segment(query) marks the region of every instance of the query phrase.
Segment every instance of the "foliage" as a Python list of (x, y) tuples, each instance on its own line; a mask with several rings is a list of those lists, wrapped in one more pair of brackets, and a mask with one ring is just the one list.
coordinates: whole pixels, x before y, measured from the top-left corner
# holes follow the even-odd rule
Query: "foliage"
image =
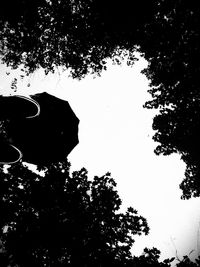
[(150, 108), (156, 108), (160, 110), (159, 114), (154, 118), (153, 127), (156, 132), (153, 139), (161, 144), (155, 150), (156, 154), (161, 154), (168, 155), (174, 152), (181, 153), (183, 159), (187, 165), (186, 173), (186, 177), (180, 186), (183, 191), (183, 198), (188, 198), (192, 196), (200, 196), (199, 177), (198, 171), (200, 164), (198, 155), (200, 146), (199, 137), (200, 132), (199, 87), (199, 75), (200, 65), (198, 60), (200, 53), (200, 33), (199, 29), (200, 15), (200, 6), (198, 1), (172, 0), (168, 1), (162, 0), (157, 7), (157, 14), (154, 21), (147, 26), (141, 44), (141, 49), (149, 63), (147, 69), (143, 71), (150, 80), (151, 87), (149, 91), (153, 99), (146, 102), (145, 107)]
[(153, 248), (151, 249), (145, 248), (142, 255), (138, 257), (134, 257), (133, 260), (133, 264), (129, 266), (135, 267), (137, 266), (152, 267), (170, 267), (172, 262), (174, 261), (174, 258), (164, 260), (163, 262), (159, 261), (160, 253), (160, 252), (157, 248)]
[[(130, 250), (134, 242), (134, 235), (148, 234), (149, 230), (146, 219), (138, 215), (137, 211), (130, 206), (125, 213), (120, 212), (121, 200), (116, 190), (116, 184), (109, 172), (101, 177), (94, 176), (93, 180), (89, 180), (87, 170), (83, 168), (70, 174), (70, 163), (66, 161), (48, 165), (39, 170), (44, 173), (37, 174), (21, 163), (9, 167), (8, 169), (0, 169), (0, 230), (1, 228), (0, 237), (1, 242), (0, 251), (0, 261), (2, 267), (19, 267), (36, 266), (40, 267), (61, 266), (99, 266), (156, 267), (170, 267), (175, 258), (160, 261), (160, 251), (155, 248), (150, 249), (145, 248), (143, 254), (139, 256), (132, 256)], [(191, 262), (186, 255), (183, 260), (178, 263), (177, 267), (191, 266), (192, 267), (198, 267), (199, 262), (197, 258), (196, 263)]]
[(88, 266), (111, 266), (117, 264), (125, 264), (132, 257), (130, 250), (134, 242), (134, 235), (148, 234), (149, 229), (146, 220), (137, 214), (137, 211), (129, 207), (125, 213), (119, 212), (121, 201), (115, 188), (116, 184), (109, 173), (101, 177), (96, 177), (91, 181), (88, 180), (86, 169), (74, 172), (70, 176), (70, 166), (68, 162), (63, 162), (46, 166), (44, 176), (34, 173), (22, 164), (13, 165), (9, 168), (7, 173), (1, 169), (0, 190), (0, 219), (1, 239), (4, 251), (1, 255), (12, 266), (39, 266)]
[(183, 198), (188, 198), (192, 196), (200, 196), (199, 175), (200, 162), (198, 156), (200, 145), (198, 137), (200, 133), (199, 120), (199, 108), (200, 104), (199, 87), (199, 78), (200, 64), (198, 59), (200, 54), (200, 6), (199, 1), (175, 0), (144, 0), (138, 1), (124, 0), (123, 4), (119, 1), (112, 0), (108, 1), (104, 0), (39, 0), (35, 1), (27, 0), (21, 0), (13, 1), (9, 0), (3, 2), (0, 12), (0, 52), (2, 62), (15, 68), (23, 66), (27, 75), (39, 68), (43, 68), (47, 74), (50, 71), (54, 72), (57, 67), (70, 70), (72, 77), (82, 79), (87, 73), (100, 74), (106, 67), (106, 60), (110, 58), (119, 65), (123, 58), (128, 57), (127, 64), (131, 65), (135, 62), (134, 52), (139, 51), (148, 60), (148, 66), (143, 72), (149, 78), (151, 99), (145, 103), (145, 107), (159, 109), (159, 114), (154, 118), (153, 127), (156, 132), (154, 140), (160, 143), (155, 152), (159, 154), (169, 155), (174, 152), (180, 153), (187, 166), (184, 180), (180, 186), (183, 191)]
[[(200, 145), (199, 136), (200, 132), (199, 87), (200, 23), (200, 5), (198, 1), (176, 0), (135, 1), (125, 0), (122, 5), (118, 1), (92, 0), (88, 1), (34, 0), (3, 1), (0, 11), (0, 52), (2, 62), (15, 68), (23, 65), (27, 75), (41, 67), (47, 73), (61, 66), (65, 69), (70, 68), (73, 78), (81, 78), (90, 73), (99, 73), (106, 68), (106, 59), (111, 58), (118, 64), (128, 54), (128, 64), (134, 64), (134, 51), (140, 51), (149, 62), (147, 69), (143, 71), (150, 81), (152, 100), (146, 102), (145, 107), (160, 109), (159, 114), (154, 118), (153, 127), (156, 132), (153, 139), (160, 143), (154, 152), (166, 155), (176, 152), (180, 153), (187, 166), (184, 180), (180, 186), (183, 191), (183, 198), (200, 196), (200, 170), (199, 153)], [(136, 211), (131, 208), (124, 214), (118, 212), (121, 202), (117, 193), (114, 189), (116, 183), (107, 175), (88, 182), (87, 173), (84, 169), (69, 176), (69, 164), (48, 165), (44, 177), (35, 174), (21, 165), (12, 166), (7, 174), (1, 172), (0, 191), (1, 197), (0, 210), (2, 215), (0, 221), (2, 246), (4, 251), (0, 257), (12, 266), (17, 262), (22, 266), (44, 266), (61, 266), (67, 262), (76, 267), (80, 262), (92, 266), (101, 260), (101, 265), (125, 263), (128, 259), (130, 264), (150, 266), (168, 266), (170, 260), (158, 264), (158, 250), (144, 250), (144, 255), (131, 259), (130, 248), (134, 241), (133, 234), (148, 233), (148, 227), (145, 219), (137, 215)], [(199, 266), (199, 261), (193, 263), (186, 257), (176, 266)]]
[(183, 261), (181, 261), (175, 266), (180, 267), (199, 267), (200, 265), (200, 257), (198, 257), (195, 261), (191, 261), (189, 257), (188, 256), (184, 256), (182, 260)]
[(61, 66), (65, 69), (71, 69), (71, 73), (73, 77), (80, 78), (84, 77), (87, 73), (99, 73), (106, 68), (106, 59), (111, 58), (120, 65), (120, 59), (128, 55), (128, 63), (133, 65), (134, 59), (133, 53), (135, 49), (137, 32), (143, 24), (151, 18), (153, 14), (149, 11), (154, 4), (154, 0), (147, 0), (137, 1), (125, 0), (122, 6), (120, 1), (112, 0), (108, 1), (102, 0), (38, 0), (34, 1), (28, 0), (21, 0), (13, 1), (9, 0), (3, 2), (0, 12), (0, 39), (1, 41), (0, 52), (3, 62), (15, 68), (23, 65), (27, 73), (33, 72), (39, 68), (43, 68), (47, 74), (50, 71), (54, 72), (56, 67)]

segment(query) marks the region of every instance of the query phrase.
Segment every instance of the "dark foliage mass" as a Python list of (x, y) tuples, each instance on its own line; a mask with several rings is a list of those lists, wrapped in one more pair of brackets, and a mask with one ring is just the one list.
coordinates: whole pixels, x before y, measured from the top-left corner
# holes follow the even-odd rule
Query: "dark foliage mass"
[(54, 71), (57, 66), (61, 66), (64, 68), (70, 68), (72, 76), (78, 78), (84, 77), (89, 72), (99, 73), (105, 66), (106, 58), (114, 58), (118, 61), (119, 53), (123, 57), (126, 53), (121, 51), (128, 48), (129, 59), (130, 65), (134, 59), (133, 52), (135, 47), (131, 45), (136, 43), (136, 34), (138, 30), (138, 26), (149, 20), (152, 14), (149, 10), (155, 1), (151, 0), (145, 1), (146, 0), (137, 1), (125, 0), (122, 5), (120, 1), (92, 0), (38, 0), (34, 1), (28, 0), (19, 0), (15, 1), (9, 0), (3, 2), (0, 12), (0, 37), (1, 43), (0, 52), (2, 57), (2, 61), (15, 68), (23, 64), (28, 73), (34, 71), (40, 67), (44, 68), (46, 72)]
[(160, 143), (155, 152), (167, 155), (174, 152), (180, 153), (187, 166), (185, 178), (181, 185), (184, 198), (200, 195), (199, 171), (200, 167), (199, 154), (200, 144), (199, 140), (200, 128), (199, 123), (200, 119), (199, 106), (199, 75), (200, 65), (199, 61), (200, 49), (200, 2), (195, 0), (144, 0), (138, 1), (126, 0), (122, 1), (107, 0), (38, 0), (34, 1), (28, 0), (8, 0), (1, 3), (0, 16), (0, 47), (1, 61), (15, 68), (20, 66), (28, 74), (42, 67), (46, 73), (53, 71), (59, 66), (70, 70), (73, 78), (81, 78), (90, 73), (100, 74), (102, 70), (106, 68), (106, 58), (112, 58), (118, 65), (126, 55), (127, 63), (131, 65), (135, 62), (134, 52), (139, 50), (148, 61), (148, 67), (143, 71), (150, 80), (150, 93), (153, 98), (144, 105), (148, 108), (158, 108), (161, 112), (154, 118), (153, 127), (156, 132), (154, 140)]
[[(6, 170), (0, 169), (0, 267), (55, 267), (59, 266), (90, 267), (124, 266), (131, 267), (170, 267), (175, 258), (160, 261), (160, 251), (155, 248), (150, 249), (145, 248), (141, 256), (133, 256), (130, 250), (134, 243), (134, 236), (144, 234), (148, 234), (149, 228), (146, 219), (138, 214), (136, 210), (131, 207), (128, 208), (126, 212), (120, 212), (121, 200), (116, 190), (116, 184), (113, 178), (108, 173), (101, 177), (94, 176), (93, 180), (89, 180), (87, 170), (83, 168), (70, 174), (70, 162), (60, 162), (43, 167), (43, 174), (37, 174), (29, 169), (21, 163), (13, 165)], [(186, 256), (177, 265), (177, 267), (200, 267), (200, 259), (194, 263)]]
[(62, 163), (52, 164), (45, 168), (45, 173), (43, 177), (31, 171), (26, 167), (21, 164), (12, 165), (5, 174), (1, 169), (0, 178), (0, 230), (1, 228), (0, 238), (2, 245), (1, 257), (4, 261), (5, 265), (1, 261), (1, 266), (17, 266), (29, 267), (52, 266), (120, 266), (125, 265), (131, 258), (130, 249), (134, 242), (134, 235), (148, 234), (149, 229), (146, 220), (137, 214), (137, 211), (130, 207), (125, 213), (120, 212), (121, 201), (115, 188), (116, 186), (115, 181), (107, 174), (101, 177), (94, 177), (93, 181), (88, 181), (87, 172), (84, 168), (70, 175), (68, 162)]
[[(148, 67), (143, 71), (150, 81), (150, 92), (152, 99), (146, 103), (144, 107), (159, 109), (159, 114), (154, 118), (153, 127), (156, 132), (153, 139), (160, 143), (154, 153), (168, 155), (178, 151), (187, 165), (184, 179), (180, 186), (183, 191), (183, 198), (187, 198), (200, 196), (200, 162), (199, 158), (200, 142), (200, 114), (199, 77), (200, 65), (199, 61), (200, 51), (200, 2), (195, 0), (142, 0), (138, 1), (128, 0), (121, 1), (109, 0), (9, 0), (1, 2), (0, 15), (0, 61), (14, 68), (20, 67), (27, 75), (42, 67), (46, 73), (55, 71), (57, 67), (70, 70), (72, 77), (80, 79), (89, 73), (100, 74), (106, 67), (106, 59), (111, 58), (119, 65), (125, 56), (130, 66), (135, 62), (134, 52), (138, 51), (148, 60)], [(116, 184), (109, 174), (89, 180), (85, 169), (69, 174), (69, 163), (50, 164), (46, 169), (44, 177), (33, 173), (21, 164), (11, 166), (6, 174), (2, 169), (0, 175), (0, 238), (1, 242), (0, 263), (2, 267), (53, 266), (170, 266), (173, 259), (159, 262), (159, 252), (156, 248), (148, 249), (139, 257), (133, 257), (130, 252), (136, 234), (148, 233), (149, 228), (145, 219), (137, 214), (136, 210), (129, 208), (126, 213), (119, 213), (121, 201), (115, 189)], [(177, 265), (177, 267), (200, 267), (200, 261), (193, 262), (186, 256)], [(5, 128), (1, 121), (1, 135), (6, 136)], [(12, 85), (15, 89), (17, 80)]]
[(199, 154), (200, 145), (199, 138), (200, 133), (199, 86), (199, 75), (200, 65), (199, 61), (200, 49), (200, 5), (198, 1), (192, 1), (176, 0), (174, 1), (160, 1), (158, 7), (158, 11), (153, 23), (149, 24), (146, 29), (145, 35), (141, 43), (141, 50), (144, 51), (145, 56), (149, 63), (148, 67), (144, 72), (151, 81), (151, 87), (150, 92), (152, 96), (152, 100), (146, 103), (146, 108), (159, 108), (161, 112), (154, 118), (153, 129), (157, 131), (153, 139), (161, 143), (154, 151), (158, 154), (162, 153), (167, 155), (173, 152), (181, 153), (183, 159), (187, 165), (185, 180), (181, 184), (184, 199), (193, 196), (200, 196), (200, 191), (199, 168), (200, 167)]

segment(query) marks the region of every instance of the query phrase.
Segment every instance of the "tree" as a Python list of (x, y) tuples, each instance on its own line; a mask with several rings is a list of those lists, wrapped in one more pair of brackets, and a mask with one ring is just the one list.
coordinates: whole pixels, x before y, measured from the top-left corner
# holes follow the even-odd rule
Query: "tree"
[(149, 229), (146, 220), (137, 214), (137, 211), (130, 207), (125, 213), (120, 213), (121, 200), (115, 188), (116, 184), (108, 173), (101, 177), (96, 177), (91, 181), (88, 180), (86, 168), (74, 172), (70, 176), (70, 164), (67, 162), (60, 163), (52, 164), (45, 168), (43, 177), (35, 173), (30, 170), (22, 164), (12, 165), (6, 172), (1, 169), (0, 190), (0, 224), (1, 234), (0, 238), (4, 249), (4, 258), (9, 262), (10, 266), (39, 266), (118, 266), (126, 265), (132, 257), (130, 249), (134, 242), (134, 235), (148, 234)]
[(129, 265), (133, 267), (139, 266), (150, 267), (170, 267), (172, 262), (173, 262), (175, 258), (167, 259), (166, 258), (163, 262), (159, 261), (160, 253), (160, 251), (156, 248), (153, 247), (152, 249), (145, 248), (142, 254), (143, 255), (141, 255), (137, 257), (133, 257), (132, 264), (133, 265)]
[(71, 0), (39, 0), (35, 1), (27, 0), (20, 0), (14, 1), (8, 0), (3, 3), (0, 13), (0, 38), (1, 42), (0, 51), (2, 61), (16, 69), (22, 64), (28, 73), (33, 72), (40, 67), (44, 69), (46, 73), (53, 71), (59, 66), (71, 69), (72, 76), (78, 78), (84, 77), (88, 73), (100, 73), (102, 69), (106, 68), (106, 58), (115, 58), (118, 63), (120, 63), (119, 58), (129, 53), (129, 63), (133, 65), (135, 46), (137, 44), (136, 37), (137, 33), (144, 23), (150, 20), (153, 14), (154, 0), (147, 0), (137, 1), (125, 0), (122, 5), (121, 1), (79, 0), (75, 1)]
[(185, 174), (187, 176), (180, 186), (183, 191), (183, 198), (188, 198), (192, 196), (200, 196), (199, 175), (199, 169), (200, 165), (199, 156), (199, 152), (200, 144), (199, 140), (200, 128), (199, 122), (200, 117), (199, 108), (199, 75), (200, 65), (198, 60), (200, 52), (199, 46), (200, 40), (200, 35), (198, 26), (200, 21), (200, 7), (199, 2), (182, 0), (168, 1), (162, 0), (157, 7), (157, 14), (154, 22), (146, 26), (146, 30), (141, 40), (141, 50), (149, 63), (147, 69), (143, 71), (151, 81), (150, 85), (151, 87), (149, 91), (153, 99), (145, 103), (145, 107), (159, 109), (159, 114), (154, 118), (153, 127), (156, 132), (154, 136), (154, 140), (160, 143), (155, 152), (161, 154), (167, 155), (176, 152), (180, 153), (187, 166)]
[(180, 267), (199, 267), (200, 265), (200, 257), (198, 257), (195, 261), (191, 261), (189, 257), (188, 256), (184, 256), (182, 260), (183, 261), (181, 261), (175, 266)]
[[(194, 153), (194, 145), (199, 148), (198, 136), (200, 132), (198, 124), (199, 118), (199, 74), (200, 66), (199, 62), (200, 44), (199, 24), (200, 20), (200, 5), (198, 1), (176, 0), (147, 0), (137, 1), (125, 0), (122, 5), (121, 1), (92, 0), (88, 1), (80, 0), (75, 1), (57, 0), (39, 0), (35, 1), (23, 0), (12, 1), (8, 0), (3, 3), (0, 13), (0, 52), (2, 62), (15, 68), (19, 67), (28, 74), (39, 68), (43, 68), (47, 74), (50, 71), (54, 72), (57, 67), (70, 70), (72, 77), (80, 79), (89, 73), (100, 74), (102, 70), (106, 68), (106, 61), (109, 57), (119, 64), (124, 57), (128, 58), (126, 63), (131, 65), (135, 62), (134, 52), (139, 51), (148, 60), (148, 67), (143, 71), (150, 81), (150, 93), (153, 99), (146, 102), (145, 107), (159, 109), (160, 113), (154, 118), (153, 127), (156, 132), (154, 140), (160, 143), (156, 150), (157, 154), (169, 154), (175, 152), (180, 153), (187, 165), (186, 176), (190, 173), (190, 178), (186, 178), (180, 186), (183, 190), (183, 197), (200, 196), (200, 190), (198, 178), (199, 163), (196, 150)], [(13, 86), (16, 87), (16, 79)], [(192, 141), (194, 135), (196, 140)]]

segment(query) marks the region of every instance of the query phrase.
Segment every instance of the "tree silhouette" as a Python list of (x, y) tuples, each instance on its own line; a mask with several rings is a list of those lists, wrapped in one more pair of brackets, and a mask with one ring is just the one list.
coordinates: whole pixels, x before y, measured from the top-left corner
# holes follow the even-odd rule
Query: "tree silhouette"
[[(4, 115), (5, 105), (13, 113), (15, 113), (16, 117), (12, 118), (12, 116), (7, 116), (6, 125), (4, 130), (11, 141), (11, 143), (21, 151), (23, 160), (25, 162), (38, 165), (44, 165), (49, 162), (50, 163), (61, 161), (71, 152), (78, 143), (78, 129), (79, 119), (78, 119), (67, 101), (58, 98), (47, 93), (43, 92), (43, 93), (32, 95), (31, 98), (38, 102), (39, 110), (38, 115), (33, 118), (26, 118), (24, 114), (29, 111), (26, 105), (21, 104), (25, 102), (29, 106), (25, 98), (22, 103), (18, 99), (9, 97), (7, 101), (2, 96), (1, 110)], [(5, 158), (4, 153), (1, 152), (3, 158)], [(16, 113), (22, 113), (21, 117)]]
[(54, 71), (57, 66), (71, 69), (72, 76), (79, 78), (83, 77), (88, 73), (99, 73), (105, 66), (105, 60), (108, 58), (115, 58), (119, 64), (118, 55), (122, 57), (126, 54), (124, 49), (129, 49), (129, 62), (131, 65), (134, 58), (133, 52), (137, 43), (136, 36), (142, 25), (148, 22), (154, 14), (153, 12), (154, 0), (144, 1), (146, 0), (137, 1), (125, 0), (122, 5), (120, 1), (91, 0), (89, 1), (80, 0), (76, 1), (70, 0), (36, 0), (38, 1), (22, 0), (12, 1), (8, 0), (3, 2), (0, 13), (0, 39), (1, 41), (0, 52), (2, 56), (2, 61), (16, 69), (22, 63), (28, 73), (32, 72), (39, 68), (44, 68), (46, 72)]
[(88, 180), (86, 168), (74, 172), (70, 176), (70, 164), (67, 162), (52, 164), (45, 168), (43, 177), (33, 172), (22, 164), (12, 165), (6, 172), (1, 169), (0, 190), (0, 218), (1, 240), (4, 251), (1, 255), (12, 266), (66, 266), (118, 266), (124, 265), (132, 258), (130, 250), (134, 242), (134, 235), (148, 234), (149, 229), (146, 220), (137, 214), (137, 211), (130, 207), (125, 213), (119, 212), (121, 200), (115, 188), (116, 184), (109, 173), (101, 177), (96, 177), (91, 181)]
[(154, 22), (147, 25), (141, 44), (141, 49), (149, 63), (147, 69), (143, 71), (151, 81), (150, 85), (151, 87), (149, 91), (153, 99), (145, 103), (146, 108), (154, 108), (159, 109), (159, 114), (154, 118), (153, 127), (156, 132), (154, 136), (154, 140), (160, 143), (155, 152), (161, 154), (167, 155), (176, 152), (180, 153), (187, 166), (185, 179), (180, 186), (183, 191), (183, 198), (188, 198), (192, 196), (200, 196), (199, 167), (199, 150), (200, 146), (199, 137), (200, 132), (199, 93), (199, 74), (200, 64), (198, 59), (200, 52), (199, 44), (200, 40), (199, 24), (200, 20), (200, 6), (198, 1), (186, 1), (182, 0), (168, 1), (162, 0), (157, 7), (157, 15)]
[[(0, 49), (1, 61), (14, 68), (23, 67), (27, 75), (42, 67), (46, 73), (55, 71), (58, 66), (71, 70), (72, 77), (81, 78), (90, 73), (99, 73), (106, 68), (106, 58), (112, 58), (118, 65), (123, 57), (128, 55), (128, 64), (134, 64), (134, 51), (140, 51), (148, 61), (148, 67), (143, 72), (151, 82), (149, 91), (153, 99), (145, 103), (146, 108), (155, 108), (160, 110), (159, 114), (154, 118), (153, 127), (156, 132), (153, 139), (161, 143), (154, 152), (166, 155), (176, 152), (180, 153), (187, 166), (184, 180), (180, 186), (183, 191), (183, 198), (200, 195), (200, 187), (199, 136), (200, 132), (199, 119), (199, 72), (200, 36), (199, 32), (200, 8), (198, 1), (174, 0), (136, 1), (124, 0), (123, 5), (117, 1), (93, 0), (88, 1), (36, 0), (21, 0), (3, 2), (0, 11)], [(0, 255), (2, 264), (13, 266), (62, 266), (67, 264), (73, 266), (102, 266), (126, 264), (132, 266), (157, 266), (165, 266), (171, 262), (158, 263), (158, 251), (147, 249), (141, 257), (131, 258), (130, 248), (134, 241), (132, 234), (148, 233), (148, 227), (145, 219), (137, 215), (136, 211), (130, 207), (125, 214), (118, 212), (121, 202), (117, 193), (114, 189), (116, 183), (108, 175), (88, 181), (86, 169), (74, 173), (70, 177), (68, 163), (59, 163), (47, 166), (44, 177), (37, 175), (20, 164), (10, 167), (7, 174), (1, 170), (0, 191), (0, 220), (2, 249)], [(193, 264), (187, 257), (177, 266), (198, 266), (199, 262)]]
[(118, 1), (92, 0), (88, 1), (44, 0), (31, 1), (27, 0), (20, 0), (14, 1), (9, 0), (3, 2), (0, 12), (0, 37), (1, 43), (0, 47), (1, 61), (15, 68), (23, 66), (27, 74), (33, 72), (39, 68), (43, 68), (46, 73), (55, 71), (56, 67), (60, 66), (64, 69), (70, 69), (72, 77), (81, 78), (90, 73), (100, 73), (106, 66), (106, 59), (111, 58), (119, 64), (124, 57), (128, 56), (127, 63), (131, 65), (135, 62), (134, 51), (140, 51), (148, 62), (148, 67), (143, 71), (150, 80), (150, 93), (153, 98), (144, 105), (148, 108), (156, 108), (161, 111), (154, 119), (153, 127), (156, 132), (154, 140), (160, 143), (156, 150), (157, 154), (169, 154), (175, 152), (181, 153), (183, 160), (187, 163), (186, 177), (181, 186), (184, 198), (200, 195), (199, 178), (199, 168), (198, 151), (200, 146), (199, 137), (199, 72), (200, 36), (199, 32), (200, 12), (200, 5), (198, 1), (174, 0), (162, 0), (136, 1), (126, 0), (122, 3)]
[(182, 260), (183, 261), (177, 262), (179, 263), (175, 266), (180, 267), (199, 267), (200, 265), (200, 257), (198, 257), (195, 261), (191, 261), (191, 260), (188, 256), (184, 256)]
[(132, 262), (132, 264), (130, 260), (130, 267), (138, 266), (151, 267), (155, 266), (156, 267), (170, 267), (172, 262), (173, 262), (175, 258), (167, 259), (166, 258), (163, 262), (159, 261), (160, 253), (160, 251), (156, 248), (153, 247), (152, 249), (145, 248), (142, 254), (143, 255), (141, 255), (137, 257), (133, 257)]

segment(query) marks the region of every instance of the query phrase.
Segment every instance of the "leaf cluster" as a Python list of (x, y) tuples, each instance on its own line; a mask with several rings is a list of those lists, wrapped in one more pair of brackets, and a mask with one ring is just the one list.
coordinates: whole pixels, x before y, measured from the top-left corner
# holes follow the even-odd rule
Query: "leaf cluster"
[(156, 9), (156, 15), (150, 24), (148, 24), (141, 39), (141, 50), (148, 61), (148, 67), (143, 71), (150, 80), (150, 88), (149, 92), (153, 98), (145, 103), (145, 108), (154, 108), (159, 110), (159, 114), (154, 117), (153, 124), (153, 128), (156, 132), (153, 139), (161, 144), (155, 150), (156, 154), (161, 154), (168, 155), (175, 152), (180, 153), (182, 158), (187, 165), (186, 174), (186, 178), (180, 186), (183, 190), (183, 197), (187, 198), (200, 195), (199, 184), (199, 175), (197, 170), (199, 169), (199, 138), (200, 130), (199, 123), (200, 119), (199, 114), (200, 99), (199, 90), (199, 78), (200, 64), (198, 59), (200, 54), (200, 33), (199, 29), (200, 17), (200, 6), (198, 1), (173, 0), (167, 1), (163, 0), (158, 2)]
[[(8, 65), (16, 68), (22, 65), (28, 74), (33, 72), (39, 68), (43, 68), (47, 74), (49, 72), (54, 72), (56, 68), (60, 66), (64, 69), (69, 69), (73, 78), (81, 78), (90, 73), (98, 74), (104, 69), (106, 69), (106, 60), (111, 57), (115, 63), (119, 64), (123, 58), (128, 56), (127, 64), (133, 64), (135, 58), (133, 54), (135, 50), (137, 32), (145, 22), (149, 20), (152, 15), (149, 10), (154, 2), (153, 0), (145, 1), (137, 1), (125, 0), (122, 6), (120, 1), (80, 0), (75, 1), (71, 0), (38, 0), (34, 1), (26, 0), (20, 0), (14, 1), (9, 0), (3, 2), (0, 13), (0, 50), (1, 60)], [(146, 9), (143, 8), (145, 3)]]
[(0, 192), (0, 211), (1, 215), (0, 222), (1, 234), (0, 238), (5, 252), (4, 256), (11, 266), (45, 266), (102, 266), (113, 265), (121, 262), (125, 264), (132, 256), (130, 250), (134, 242), (134, 235), (147, 234), (149, 230), (146, 219), (138, 215), (136, 210), (129, 207), (125, 213), (119, 212), (121, 204), (121, 200), (115, 188), (117, 183), (107, 174), (101, 177), (96, 177), (91, 181), (88, 180), (86, 168), (75, 172), (70, 175), (69, 163), (63, 162), (64, 163), (51, 164), (43, 170), (45, 174), (42, 176), (33, 172), (22, 164), (12, 165), (6, 172), (1, 169)]
[[(199, 146), (198, 136), (199, 132), (199, 76), (200, 66), (199, 62), (200, 50), (200, 5), (198, 1), (176, 0), (144, 0), (138, 1), (124, 0), (123, 4), (119, 1), (112, 0), (108, 1), (104, 0), (68, 0), (38, 0), (34, 1), (28, 0), (19, 0), (13, 1), (9, 0), (3, 2), (0, 12), (0, 49), (1, 61), (14, 68), (23, 67), (27, 75), (40, 68), (44, 69), (45, 73), (53, 72), (59, 67), (70, 70), (72, 77), (80, 79), (90, 73), (100, 75), (101, 71), (106, 69), (106, 62), (109, 57), (119, 65), (126, 57), (128, 65), (132, 65), (135, 60), (134, 52), (138, 51), (148, 60), (148, 66), (143, 72), (150, 81), (150, 93), (153, 98), (145, 103), (145, 108), (155, 108), (161, 111), (154, 119), (153, 127), (156, 132), (154, 140), (160, 143), (155, 152), (159, 154), (169, 155), (174, 152), (180, 153), (187, 166), (186, 174), (199, 168), (199, 161), (197, 157)], [(194, 184), (200, 184), (196, 180), (199, 176), (197, 170), (192, 174), (191, 185), (189, 179), (181, 184), (184, 198), (187, 190), (187, 197), (200, 195), (200, 190)]]

